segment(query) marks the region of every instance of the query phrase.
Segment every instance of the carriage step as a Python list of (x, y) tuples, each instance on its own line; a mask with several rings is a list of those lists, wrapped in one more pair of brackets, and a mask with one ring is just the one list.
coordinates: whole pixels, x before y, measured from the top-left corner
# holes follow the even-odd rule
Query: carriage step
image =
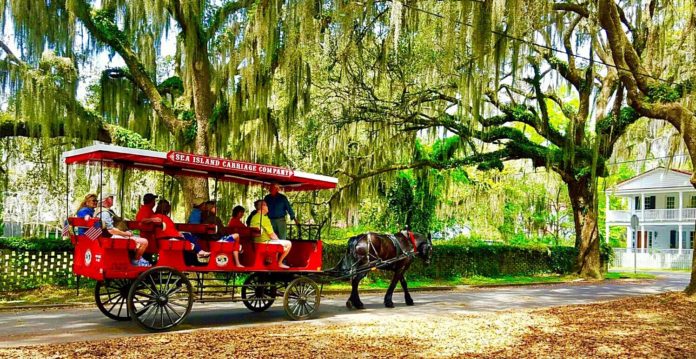
[(240, 298), (231, 298), (227, 297), (229, 298), (197, 298), (196, 297), (195, 302), (200, 303), (214, 303), (233, 302), (239, 302), (244, 300)]

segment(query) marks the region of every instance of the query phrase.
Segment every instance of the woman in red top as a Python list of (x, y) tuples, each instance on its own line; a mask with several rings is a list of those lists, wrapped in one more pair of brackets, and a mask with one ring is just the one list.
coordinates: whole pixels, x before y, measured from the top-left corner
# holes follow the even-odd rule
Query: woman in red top
[(159, 218), (162, 222), (162, 227), (155, 230), (155, 235), (156, 239), (183, 240), (187, 240), (192, 243), (194, 252), (200, 257), (206, 257), (210, 255), (209, 252), (202, 250), (193, 236), (185, 236), (176, 229), (176, 226), (169, 216), (171, 209), (170, 203), (166, 200), (162, 199), (158, 203), (154, 216), (154, 218)]
[(241, 220), (244, 216), (245, 212), (245, 208), (239, 205), (235, 207), (234, 208), (232, 212), (232, 217), (229, 222), (227, 226), (229, 227), (238, 228), (246, 228), (246, 226)]

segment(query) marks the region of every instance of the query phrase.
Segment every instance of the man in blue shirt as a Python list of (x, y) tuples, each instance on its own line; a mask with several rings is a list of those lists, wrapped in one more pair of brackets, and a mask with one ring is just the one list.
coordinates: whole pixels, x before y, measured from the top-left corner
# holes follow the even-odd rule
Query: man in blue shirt
[(294, 220), (296, 224), (299, 224), (294, 212), (286, 196), (280, 193), (279, 192), (279, 185), (276, 183), (272, 183), (269, 188), (270, 194), (266, 195), (264, 199), (269, 209), (268, 216), (271, 222), (273, 228), (279, 239), (287, 239), (287, 232), (286, 215), (290, 215), (290, 220)]
[(198, 198), (193, 200), (193, 208), (189, 216), (188, 221), (189, 224), (201, 224), (202, 218), (202, 214), (203, 206), (206, 202), (206, 200), (201, 198)]

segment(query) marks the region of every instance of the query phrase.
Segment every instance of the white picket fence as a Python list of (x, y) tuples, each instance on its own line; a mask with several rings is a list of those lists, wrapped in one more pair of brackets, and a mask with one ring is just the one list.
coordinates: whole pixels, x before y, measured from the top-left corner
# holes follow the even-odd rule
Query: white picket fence
[(634, 259), (637, 268), (670, 269), (691, 269), (693, 254), (693, 249), (638, 249), (634, 255), (634, 249), (618, 248), (614, 248), (614, 258), (612, 263), (612, 267), (617, 268), (630, 268), (634, 267)]

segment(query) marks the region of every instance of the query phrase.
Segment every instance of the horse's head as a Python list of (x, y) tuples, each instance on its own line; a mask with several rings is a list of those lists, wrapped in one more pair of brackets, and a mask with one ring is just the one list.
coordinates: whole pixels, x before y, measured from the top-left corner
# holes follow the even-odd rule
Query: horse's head
[[(426, 236), (420, 233), (412, 232), (416, 243), (417, 252), (417, 256), (424, 260), (425, 264), (428, 265), (430, 264), (432, 257), (432, 253), (433, 249), (431, 237), (430, 232)], [(408, 239), (409, 238), (409, 234), (407, 230), (400, 232), (404, 237)]]

